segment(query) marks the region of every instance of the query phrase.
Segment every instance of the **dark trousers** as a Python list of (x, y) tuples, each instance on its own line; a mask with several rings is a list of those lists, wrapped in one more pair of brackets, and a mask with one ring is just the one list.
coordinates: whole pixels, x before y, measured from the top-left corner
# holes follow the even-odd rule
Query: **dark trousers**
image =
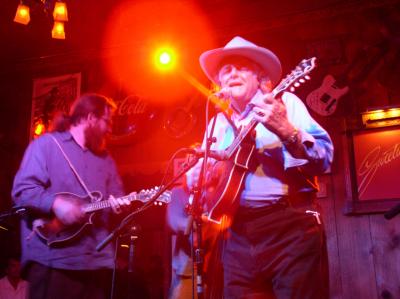
[(108, 270), (79, 271), (55, 269), (36, 263), (32, 263), (27, 270), (27, 279), (29, 283), (29, 299), (101, 299), (109, 298), (108, 287), (111, 280), (110, 271)]
[(224, 275), (224, 299), (238, 298), (289, 299), (329, 299), (329, 281), (326, 242), (323, 225), (318, 224), (316, 217), (309, 213), (305, 213), (306, 208), (296, 209), (284, 203), (280, 203), (269, 207), (252, 209), (248, 208), (240, 208), (232, 226), (228, 232), (223, 253)]

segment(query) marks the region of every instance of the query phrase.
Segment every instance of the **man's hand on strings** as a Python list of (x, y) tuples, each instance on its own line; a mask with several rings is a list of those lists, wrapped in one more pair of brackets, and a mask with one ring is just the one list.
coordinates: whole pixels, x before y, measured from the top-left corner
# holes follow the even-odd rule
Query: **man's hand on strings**
[(78, 202), (73, 200), (69, 198), (65, 198), (62, 194), (57, 194), (53, 203), (52, 209), (56, 217), (65, 225), (69, 225), (73, 224), (78, 223), (84, 219), (85, 214), (81, 207), (81, 206)]
[(120, 197), (116, 198), (112, 195), (109, 196), (109, 201), (111, 205), (111, 207), (114, 213), (118, 214), (125, 210), (128, 210), (131, 203), (129, 199), (126, 197)]
[(291, 135), (295, 128), (288, 120), (286, 107), (281, 98), (274, 98), (271, 92), (264, 95), (263, 100), (256, 103), (252, 111), (252, 115), (254, 119), (261, 123), (268, 129), (275, 134), (282, 140), (286, 139)]

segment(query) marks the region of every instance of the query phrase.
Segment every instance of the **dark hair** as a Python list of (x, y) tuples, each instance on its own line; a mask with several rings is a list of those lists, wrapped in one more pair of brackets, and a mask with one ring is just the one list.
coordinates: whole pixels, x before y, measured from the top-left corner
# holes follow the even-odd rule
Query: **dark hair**
[(70, 112), (68, 116), (62, 113), (56, 114), (53, 120), (53, 131), (58, 131), (60, 132), (68, 130), (71, 125), (75, 125), (79, 123), (82, 119), (86, 118), (92, 112), (97, 118), (103, 116), (107, 108), (108, 108), (114, 111), (117, 107), (113, 100), (103, 95), (98, 94), (94, 93), (88, 93), (84, 94), (75, 100), (71, 107)]

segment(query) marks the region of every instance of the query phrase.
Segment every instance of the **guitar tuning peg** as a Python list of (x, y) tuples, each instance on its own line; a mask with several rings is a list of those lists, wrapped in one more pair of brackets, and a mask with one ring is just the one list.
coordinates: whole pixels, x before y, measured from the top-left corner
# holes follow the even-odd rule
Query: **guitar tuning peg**
[(300, 84), (301, 83), (305, 83), (305, 80), (301, 78), (302, 79), (299, 79)]
[(300, 85), (300, 83), (299, 82), (295, 82), (294, 85), (295, 87), (299, 87)]
[(312, 78), (308, 75), (307, 75), (303, 77), (307, 80), (310, 80)]
[(292, 87), (290, 87), (290, 91), (293, 92), (295, 91), (295, 89), (292, 85)]

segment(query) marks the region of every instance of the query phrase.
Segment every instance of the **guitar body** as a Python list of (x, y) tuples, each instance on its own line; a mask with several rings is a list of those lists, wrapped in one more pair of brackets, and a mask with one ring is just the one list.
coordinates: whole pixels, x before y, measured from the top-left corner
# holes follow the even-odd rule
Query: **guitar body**
[[(84, 214), (83, 219), (75, 224), (69, 225), (65, 225), (56, 217), (42, 218), (34, 220), (33, 225), (34, 230), (41, 239), (49, 246), (61, 246), (67, 244), (80, 236), (83, 231), (93, 224), (96, 211), (112, 207), (109, 200), (102, 200), (103, 197), (101, 192), (95, 191), (89, 196), (81, 197), (72, 193), (65, 192), (56, 194), (69, 201), (73, 202), (80, 207)], [(136, 202), (140, 205), (152, 199), (152, 197), (158, 194), (158, 186), (150, 190), (143, 190), (138, 193), (134, 192), (126, 196), (119, 197), (130, 200), (135, 206)], [(154, 203), (161, 206), (164, 203), (169, 203), (171, 198), (171, 192), (167, 190), (158, 196)]]
[[(239, 204), (239, 195), (242, 190), (244, 180), (249, 169), (255, 148), (254, 136), (252, 134), (258, 123), (255, 119), (251, 119), (249, 123), (243, 127), (231, 144), (225, 151), (224, 156), (229, 157), (226, 161), (218, 161), (211, 171), (208, 171), (208, 177), (206, 181), (206, 191), (204, 196), (205, 202), (205, 209), (208, 214), (208, 219), (214, 222), (221, 223), (223, 216), (227, 216), (228, 223), (234, 215)], [(302, 60), (299, 65), (278, 84), (271, 92), (275, 98), (289, 88), (293, 88), (303, 82), (302, 78), (309, 79), (308, 75), (315, 67), (315, 57), (312, 58)]]
[[(63, 244), (75, 239), (89, 226), (94, 223), (93, 222), (94, 213), (87, 213), (81, 221), (77, 223), (70, 225), (64, 225), (57, 217), (47, 218), (42, 218), (34, 221), (34, 228), (39, 237), (45, 241), (48, 246), (55, 246)], [(56, 194), (62, 196), (69, 201), (72, 201), (83, 208), (87, 204), (92, 202), (89, 196), (81, 197), (72, 193), (64, 192)], [(95, 191), (91, 193), (96, 202), (100, 201), (103, 198), (100, 192)]]
[(251, 158), (255, 148), (254, 142), (249, 143), (245, 143), (240, 146), (232, 159), (225, 161), (220, 161), (215, 164), (211, 172), (211, 176), (205, 197), (205, 208), (208, 213), (208, 220), (219, 223), (224, 215), (230, 217), (234, 215), (239, 204), (239, 194), (242, 189), (244, 180), (249, 167)]
[(45, 221), (35, 228), (35, 230), (39, 237), (45, 241), (48, 246), (54, 246), (67, 244), (70, 241), (74, 240), (87, 228), (92, 224), (92, 220), (93, 214), (90, 215), (83, 223), (79, 223), (67, 226), (62, 223), (56, 218), (52, 218)]
[(323, 80), (323, 82), (321, 86), (308, 94), (306, 98), (306, 102), (309, 107), (314, 111), (319, 114), (323, 116), (327, 116), (333, 114), (337, 107), (338, 100), (350, 90), (348, 86), (341, 88), (337, 87), (335, 84), (336, 81), (333, 76), (327, 75)]

